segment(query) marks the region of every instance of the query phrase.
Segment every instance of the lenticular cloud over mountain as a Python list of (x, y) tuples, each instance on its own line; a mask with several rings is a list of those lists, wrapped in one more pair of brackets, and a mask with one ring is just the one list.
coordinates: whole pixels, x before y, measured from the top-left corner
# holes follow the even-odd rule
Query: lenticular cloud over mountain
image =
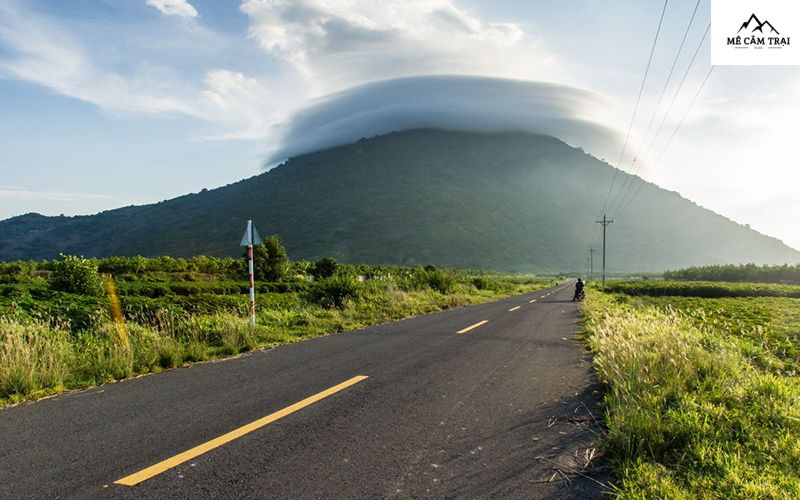
[(600, 157), (608, 157), (613, 150), (618, 151), (619, 138), (615, 131), (588, 119), (603, 102), (596, 94), (567, 86), (549, 83), (474, 76), (420, 76), (386, 80), (360, 85), (322, 98), (294, 115), (284, 127), (282, 141), (268, 161), (272, 164), (294, 156), (356, 141), (361, 138), (410, 129), (425, 128), (481, 132), (522, 131), (554, 136), (573, 146), (579, 147)]

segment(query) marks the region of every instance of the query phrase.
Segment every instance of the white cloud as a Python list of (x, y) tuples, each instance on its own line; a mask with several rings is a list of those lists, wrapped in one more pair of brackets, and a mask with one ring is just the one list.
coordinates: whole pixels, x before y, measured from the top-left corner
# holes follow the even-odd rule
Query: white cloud
[(170, 16), (177, 16), (185, 18), (194, 18), (198, 16), (197, 10), (186, 0), (146, 0), (147, 4), (152, 6), (159, 10), (162, 14)]
[(458, 7), (450, 0), (388, 0), (380, 2), (364, 0), (245, 0), (240, 9), (250, 17), (250, 36), (257, 40), (263, 49), (318, 83), (317, 96), (356, 84), (383, 79), (424, 74), (463, 74), (535, 79), (552, 79), (555, 70), (554, 57), (545, 51), (515, 23), (487, 22)]
[(279, 150), (273, 154), (270, 161), (280, 161), (290, 157), (357, 140), (362, 137), (424, 127), (485, 132), (523, 131), (552, 135), (601, 156), (617, 150), (621, 142), (616, 133), (604, 125), (590, 120), (584, 115), (584, 109), (602, 107), (605, 101), (596, 94), (562, 85), (487, 77), (440, 75), (399, 78), (369, 83), (327, 96), (293, 116), (286, 130)]
[(180, 113), (199, 117), (203, 116), (185, 96), (180, 79), (172, 69), (145, 61), (138, 62), (125, 72), (103, 67), (92, 60), (91, 51), (79, 39), (51, 20), (4, 4), (0, 6), (0, 40), (13, 50), (14, 55), (0, 59), (0, 72), (48, 87), (61, 94), (96, 104), (107, 111), (127, 113)]

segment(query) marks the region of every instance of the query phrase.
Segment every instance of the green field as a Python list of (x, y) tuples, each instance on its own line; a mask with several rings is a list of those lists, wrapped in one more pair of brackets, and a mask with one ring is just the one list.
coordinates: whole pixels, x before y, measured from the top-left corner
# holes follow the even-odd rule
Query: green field
[(628, 295), (649, 296), (682, 296), (706, 298), (733, 297), (779, 297), (800, 298), (800, 286), (796, 285), (757, 283), (734, 283), (699, 281), (640, 280), (642, 281), (610, 281), (607, 285), (606, 291), (612, 293), (620, 293)]
[[(0, 263), (0, 405), (34, 399), (70, 389), (81, 388), (195, 362), (233, 355), (249, 350), (362, 327), (422, 314), (491, 300), (552, 285), (553, 280), (461, 270), (388, 266), (322, 265), (303, 261), (283, 263), (279, 281), (257, 283), (257, 327), (248, 325), (248, 288), (242, 259), (216, 259), (205, 257), (189, 259), (112, 258), (96, 260), (72, 259), (67, 274), (59, 280), (59, 262), (34, 262)], [(98, 270), (113, 275), (114, 295), (100, 280)], [(115, 321), (113, 295), (118, 297), (120, 309)]]
[(759, 296), (768, 291), (777, 294), (795, 293), (788, 287), (744, 283), (730, 284), (649, 282), (612, 283), (613, 294), (592, 290), (583, 306), (587, 341), (594, 355), (594, 364), (604, 391), (606, 447), (620, 481), (618, 494), (623, 498), (800, 498), (800, 335), (800, 298)]

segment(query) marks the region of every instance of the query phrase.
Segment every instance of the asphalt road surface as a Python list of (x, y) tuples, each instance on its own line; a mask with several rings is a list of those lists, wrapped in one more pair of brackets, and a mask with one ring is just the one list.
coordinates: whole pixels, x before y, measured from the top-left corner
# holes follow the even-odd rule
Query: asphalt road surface
[(588, 356), (576, 339), (578, 310), (569, 285), (485, 304), (432, 314), (349, 333), (323, 337), (218, 362), (204, 363), (0, 410), (0, 497), (5, 498), (473, 498), (597, 498), (604, 492), (605, 466), (590, 465), (597, 431), (593, 419), (596, 400)]

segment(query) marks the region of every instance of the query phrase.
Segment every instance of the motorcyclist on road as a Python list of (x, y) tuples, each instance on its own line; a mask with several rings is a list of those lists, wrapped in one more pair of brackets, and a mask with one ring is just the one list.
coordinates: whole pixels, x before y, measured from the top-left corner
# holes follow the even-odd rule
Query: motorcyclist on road
[(584, 287), (585, 283), (583, 282), (582, 278), (578, 278), (576, 283), (575, 284), (575, 291), (573, 299), (573, 301), (575, 301), (583, 298), (584, 291)]

